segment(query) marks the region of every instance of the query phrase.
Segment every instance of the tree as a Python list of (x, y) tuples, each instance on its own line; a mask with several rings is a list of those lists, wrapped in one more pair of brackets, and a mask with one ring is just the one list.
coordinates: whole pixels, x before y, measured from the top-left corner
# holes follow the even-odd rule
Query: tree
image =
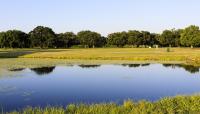
[(128, 38), (128, 34), (125, 32), (116, 32), (118, 33), (113, 33), (108, 35), (108, 44), (111, 45), (116, 45), (117, 47), (121, 47), (127, 44)]
[(93, 47), (93, 48), (97, 46), (98, 46), (98, 44), (102, 39), (100, 38), (102, 38), (100, 34), (96, 32), (88, 31), (80, 31), (77, 35), (78, 38), (80, 42), (80, 44), (85, 46), (85, 47), (89, 46), (87, 47)]
[(38, 47), (42, 48), (55, 47), (56, 37), (56, 36), (54, 32), (51, 28), (40, 26), (38, 26), (29, 33), (31, 42), (31, 47)]
[(1, 47), (14, 48), (24, 48), (29, 46), (29, 44), (28, 35), (25, 33), (21, 31), (17, 30), (10, 30), (6, 32), (2, 32), (0, 36), (0, 43)]
[(154, 45), (159, 45), (159, 43), (158, 38), (159, 40), (160, 35), (155, 33), (151, 33), (150, 35), (151, 39), (149, 43), (149, 45), (153, 46)]
[(3, 48), (9, 47), (9, 44), (7, 40), (6, 32), (0, 32), (0, 47)]
[(57, 39), (56, 44), (57, 47), (61, 47), (68, 48), (72, 46), (73, 45), (77, 44), (77, 39), (76, 35), (72, 32), (65, 32), (67, 33), (62, 33), (57, 35)]
[(147, 45), (151, 45), (151, 39), (152, 41), (151, 37), (151, 33), (147, 31), (143, 31), (141, 32), (142, 36), (142, 45), (146, 46)]
[(193, 47), (194, 46), (195, 47), (200, 46), (200, 31), (198, 26), (192, 25), (184, 29), (182, 33), (181, 34), (181, 39), (180, 37), (181, 44), (185, 46), (189, 46)]
[(181, 30), (180, 29), (178, 30), (173, 29), (171, 30), (167, 30), (163, 31), (163, 32), (160, 37), (159, 41), (162, 46), (171, 46), (175, 47), (180, 46), (180, 38)]
[(97, 42), (98, 47), (102, 47), (106, 45), (107, 43), (107, 38), (105, 37), (101, 37), (101, 38), (98, 42), (98, 44)]
[(132, 48), (135, 44), (137, 47), (141, 44), (142, 40), (142, 35), (139, 31), (133, 30), (135, 31), (129, 30), (131, 31), (128, 31), (127, 35), (128, 33), (128, 44), (131, 45), (132, 45)]
[(179, 47), (181, 46), (180, 37), (181, 39), (181, 33), (184, 31), (181, 29), (177, 29), (179, 30), (174, 30), (175, 41), (174, 46)]
[(163, 33), (161, 35), (161, 36), (159, 40), (161, 45), (164, 46), (170, 46), (175, 43), (174, 35), (172, 31), (173, 30), (167, 30), (163, 31)]

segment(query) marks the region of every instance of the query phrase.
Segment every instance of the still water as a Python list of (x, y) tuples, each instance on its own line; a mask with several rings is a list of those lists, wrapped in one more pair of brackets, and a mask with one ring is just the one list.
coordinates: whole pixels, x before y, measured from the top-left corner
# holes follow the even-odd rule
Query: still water
[(124, 64), (122, 65), (83, 65), (61, 66), (56, 66), (52, 67), (17, 69), (8, 70), (6, 69), (0, 71), (3, 72), (3, 76), (0, 76), (0, 103), (1, 107), (5, 110), (9, 110), (18, 109), (28, 106), (41, 106), (41, 107), (49, 105), (55, 106), (64, 106), (70, 103), (94, 103), (111, 102), (122, 103), (122, 101), (127, 99), (131, 99), (135, 101), (143, 99), (153, 101), (158, 100), (163, 97), (179, 95), (187, 95), (200, 93), (200, 78), (199, 67), (190, 66), (186, 65), (170, 64)]

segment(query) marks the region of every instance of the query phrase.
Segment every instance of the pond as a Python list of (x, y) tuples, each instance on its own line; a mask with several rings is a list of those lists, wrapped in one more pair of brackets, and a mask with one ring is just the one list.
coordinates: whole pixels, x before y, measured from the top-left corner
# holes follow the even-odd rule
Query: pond
[(130, 99), (136, 101), (145, 99), (146, 100), (155, 101), (161, 98), (170, 96), (181, 95), (185, 95), (198, 94), (200, 91), (200, 78), (199, 67), (189, 66), (191, 65), (171, 64), (123, 64), (121, 65), (82, 65), (58, 66), (37, 68), (33, 68), (5, 70), (0, 71), (4, 74), (0, 78), (0, 101), (1, 107), (5, 110), (10, 110), (19, 109), (28, 106), (39, 106), (41, 107), (49, 105), (54, 106), (65, 106), (71, 103), (94, 103), (115, 102), (119, 104), (125, 100)]

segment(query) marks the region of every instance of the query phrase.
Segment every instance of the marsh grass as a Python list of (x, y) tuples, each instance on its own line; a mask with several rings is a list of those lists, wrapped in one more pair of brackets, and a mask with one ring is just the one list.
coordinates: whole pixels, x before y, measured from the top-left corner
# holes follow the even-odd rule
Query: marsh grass
[(12, 69), (30, 68), (47, 67), (56, 66), (60, 65), (61, 66), (66, 66), (71, 65), (69, 66), (76, 65), (89, 65), (106, 64), (120, 65), (123, 64), (137, 64), (154, 63), (163, 63), (180, 64), (184, 64), (184, 62), (182, 61), (139, 61), (121, 60), (91, 60), (73, 59), (51, 59), (47, 58), (43, 59), (37, 58), (8, 58), (6, 59), (0, 59), (0, 72), (2, 75), (1, 71), (2, 67), (4, 69), (14, 70)]
[(198, 48), (192, 48), (194, 49), (188, 48), (170, 48), (170, 50), (167, 48), (150, 48), (152, 49), (146, 48), (97, 48), (93, 49), (0, 49), (0, 58), (38, 58), (45, 59), (43, 58), (54, 59), (60, 59), (77, 60), (75, 59), (82, 60), (119, 60), (140, 61), (184, 61), (188, 63), (196, 64), (200, 64), (200, 49)]
[(166, 48), (158, 48), (160, 49), (154, 48), (150, 48), (152, 49), (146, 48), (98, 48), (94, 49), (7, 49), (9, 50), (0, 49), (0, 58), (15, 58), (19, 57), (24, 58), (45, 58), (64, 59), (75, 59), (102, 60), (159, 60), (168, 61), (172, 60), (177, 61), (181, 61), (185, 60), (189, 57), (200, 57), (200, 49), (196, 48), (197, 49), (185, 48), (170, 48), (170, 52), (166, 52)]
[(146, 48), (96, 48), (94, 49), (0, 49), (0, 58), (22, 58), (53, 59), (58, 59), (63, 60), (61, 59), (70, 60), (89, 60), (87, 61), (94, 60), (103, 60), (130, 61), (161, 61), (165, 62), (170, 61), (178, 61), (185, 62), (188, 64), (200, 65), (200, 48), (192, 48), (194, 49), (188, 48), (170, 48), (170, 51), (165, 51), (169, 49), (165, 48), (150, 48), (152, 49)]
[(15, 111), (8, 113), (11, 114), (199, 114), (200, 112), (200, 96), (196, 95), (192, 95), (194, 96), (178, 96), (171, 98), (170, 97), (161, 99), (161, 100), (155, 102), (151, 102), (143, 100), (136, 102), (131, 101), (133, 100), (126, 100), (122, 105), (118, 105), (114, 103), (91, 104), (81, 104), (77, 105), (73, 104), (68, 105), (66, 108), (62, 107), (53, 107), (49, 106), (45, 108), (35, 107), (37, 108), (28, 107), (20, 111)]

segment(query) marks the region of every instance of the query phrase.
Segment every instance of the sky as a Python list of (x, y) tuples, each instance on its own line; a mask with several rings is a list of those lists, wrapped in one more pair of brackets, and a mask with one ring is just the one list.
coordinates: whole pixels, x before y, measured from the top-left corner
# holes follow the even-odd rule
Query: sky
[(160, 33), (166, 29), (179, 28), (183, 28), (190, 25), (196, 25), (200, 26), (200, 0), (0, 0), (0, 31), (6, 31), (12, 29), (16, 29), (21, 30), (25, 32), (29, 32), (33, 29), (38, 25), (45, 26), (52, 28), (56, 33), (67, 32), (76, 32), (83, 30), (90, 30), (98, 32), (105, 36), (109, 33), (116, 32), (132, 30), (146, 30), (151, 32)]

